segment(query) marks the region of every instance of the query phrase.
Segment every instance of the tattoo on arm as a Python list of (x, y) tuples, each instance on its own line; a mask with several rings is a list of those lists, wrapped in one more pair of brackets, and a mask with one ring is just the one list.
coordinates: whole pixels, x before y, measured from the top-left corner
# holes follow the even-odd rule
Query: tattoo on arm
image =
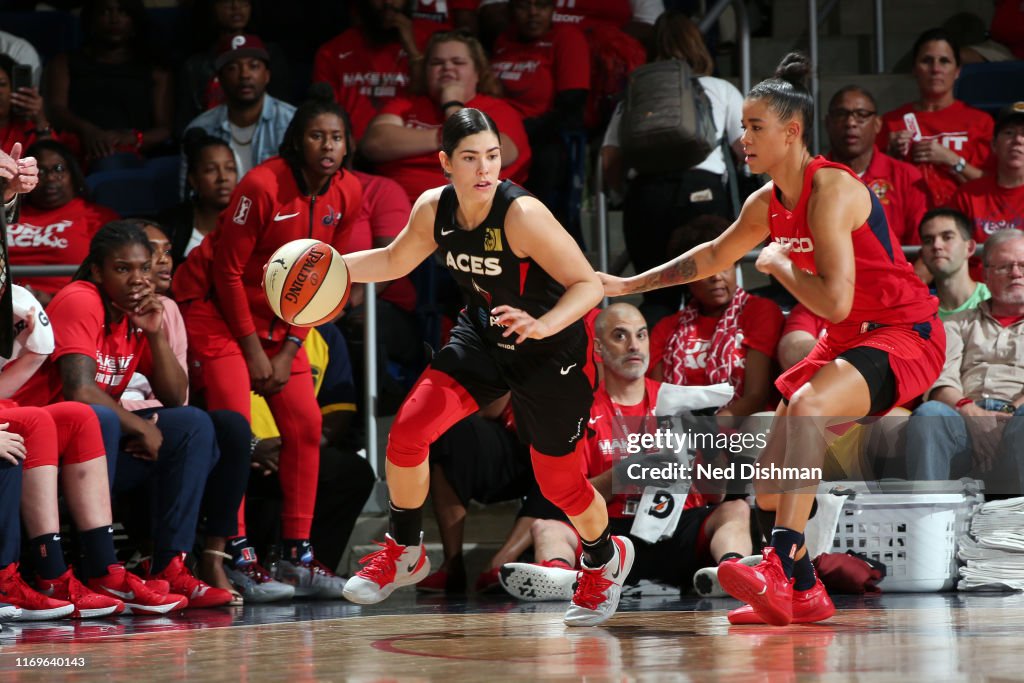
[(668, 263), (658, 270), (640, 281), (632, 289), (632, 293), (644, 292), (665, 287), (691, 282), (697, 274), (697, 267), (694, 258), (681, 258)]
[(69, 393), (79, 388), (96, 384), (96, 360), (83, 354), (70, 354), (58, 360), (65, 396), (69, 397)]

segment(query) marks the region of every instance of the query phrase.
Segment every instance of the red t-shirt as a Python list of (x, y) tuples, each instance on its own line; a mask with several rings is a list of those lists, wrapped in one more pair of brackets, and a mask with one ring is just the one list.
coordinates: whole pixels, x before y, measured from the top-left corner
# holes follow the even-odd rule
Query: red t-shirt
[[(479, 94), (466, 103), (467, 107), (480, 109), (491, 116), (501, 133), (510, 137), (518, 149), (518, 157), (514, 163), (502, 169), (501, 176), (519, 184), (525, 183), (531, 155), (528, 139), (522, 123), (522, 117), (505, 100)], [(378, 164), (377, 169), (380, 174), (392, 178), (404, 188), (410, 201), (414, 202), (425, 191), (446, 183), (436, 151), (416, 156)], [(423, 129), (439, 129), (443, 123), (442, 113), (435, 102), (427, 96), (419, 96), (409, 99), (401, 98), (393, 101), (382, 110), (381, 114), (392, 114), (400, 117), (405, 127)]]
[[(752, 294), (739, 316), (739, 327), (742, 340), (735, 350), (737, 364), (742, 367), (745, 362), (746, 348), (752, 348), (774, 358), (784, 321), (784, 317), (779, 306), (770, 300)], [(707, 374), (707, 354), (714, 331), (719, 318), (701, 315), (686, 345), (684, 365), (685, 385), (702, 386), (710, 384)], [(676, 331), (683, 311), (661, 320), (652, 331), (650, 339), (651, 370), (658, 364), (665, 362), (665, 353), (669, 340)]]
[[(334, 90), (336, 99), (346, 110), (351, 120), (354, 134), (357, 139), (362, 137), (371, 119), (393, 100), (407, 95), (410, 77), (408, 55), (399, 42), (377, 45), (370, 42), (358, 28), (351, 28), (319, 47), (314, 60), (312, 82), (327, 82)], [(422, 51), (433, 33), (447, 27), (437, 22), (413, 19), (413, 28), (416, 45)]]
[[(38, 140), (35, 122), (21, 118), (11, 118), (6, 126), (0, 128), (0, 150), (9, 153), (16, 142), (21, 142), (23, 147), (23, 151)], [(58, 135), (53, 131), (50, 139), (59, 140)]]
[(996, 176), (987, 176), (962, 184), (949, 202), (951, 207), (965, 214), (971, 221), (974, 229), (973, 236), (977, 242), (982, 243), (995, 232), (1006, 229), (1024, 230), (1024, 186), (1013, 188), (999, 187)]
[(928, 208), (928, 190), (919, 169), (912, 164), (892, 158), (876, 148), (869, 165), (861, 179), (874, 193), (883, 207), (889, 225), (901, 245), (914, 245), (921, 244), (917, 226)]
[[(19, 265), (76, 265), (82, 263), (87, 255), (92, 237), (106, 223), (119, 218), (117, 213), (107, 208), (76, 197), (60, 208), (44, 211), (27, 204), (21, 210), (18, 222), (8, 227), (7, 237), (11, 264)], [(18, 283), (52, 294), (70, 282), (70, 276), (18, 278)]]
[(803, 304), (797, 303), (786, 318), (781, 337), (791, 332), (803, 331), (813, 336), (814, 338), (819, 339), (823, 336), (827, 328), (827, 320), (815, 314)]
[(146, 376), (152, 376), (152, 359), (148, 339), (142, 331), (132, 326), (126, 316), (119, 322), (106, 325), (103, 301), (96, 286), (87, 281), (76, 281), (59, 291), (50, 303), (46, 311), (53, 328), (55, 343), (54, 351), (44, 364), (12, 398), (23, 406), (42, 406), (63, 400), (63, 387), (57, 361), (68, 354), (81, 354), (95, 359), (97, 364), (95, 380), (98, 386), (116, 400), (120, 397), (133, 373), (138, 372)]
[(1018, 59), (1024, 59), (1024, 3), (1019, 0), (998, 0), (995, 9), (990, 29), (990, 38), (1007, 46)]
[[(340, 241), (338, 248), (341, 253), (346, 254), (372, 248), (374, 238), (394, 239), (408, 223), (411, 211), (411, 205), (402, 187), (390, 178), (353, 171), (363, 188), (363, 199), (360, 211), (351, 228)], [(407, 311), (414, 310), (417, 298), (416, 292), (409, 277), (404, 277), (390, 283), (380, 297)]]
[(631, 21), (633, 15), (632, 6), (630, 0), (556, 0), (553, 18), (554, 23), (573, 25), (585, 30), (596, 24), (605, 24), (621, 28)]
[(500, 35), (496, 41), (492, 66), (501, 81), (508, 102), (526, 118), (538, 117), (550, 110), (556, 93), (567, 90), (590, 90), (590, 60), (589, 47), (582, 31), (571, 25), (555, 25), (544, 37), (529, 43), (520, 41), (514, 28)]
[[(971, 165), (978, 168), (986, 168), (990, 161), (994, 123), (991, 117), (983, 111), (972, 108), (959, 101), (939, 111), (917, 111), (913, 102), (884, 114), (882, 127), (875, 144), (882, 149), (888, 149), (890, 132), (907, 130), (903, 117), (907, 113), (914, 113), (920, 127), (923, 140), (938, 139), (942, 145), (960, 155)], [(947, 165), (927, 163), (918, 165), (929, 192), (929, 207), (945, 206), (959, 185), (951, 174), (951, 169)]]

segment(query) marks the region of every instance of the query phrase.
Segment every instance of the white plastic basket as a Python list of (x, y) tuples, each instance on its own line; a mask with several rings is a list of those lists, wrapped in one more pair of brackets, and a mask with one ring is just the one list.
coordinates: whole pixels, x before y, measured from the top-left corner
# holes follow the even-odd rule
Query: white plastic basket
[(864, 488), (845, 503), (838, 521), (832, 552), (846, 553), (849, 549), (886, 564), (888, 574), (878, 585), (885, 592), (932, 592), (952, 589), (958, 576), (956, 552), (958, 536), (966, 531), (971, 511), (983, 500), (979, 494), (963, 491), (955, 493), (870, 493)]

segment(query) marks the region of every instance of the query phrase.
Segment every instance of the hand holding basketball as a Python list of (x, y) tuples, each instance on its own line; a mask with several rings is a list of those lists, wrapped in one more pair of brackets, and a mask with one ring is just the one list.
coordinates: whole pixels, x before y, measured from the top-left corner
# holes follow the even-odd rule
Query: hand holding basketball
[(278, 317), (290, 324), (302, 327), (313, 327), (333, 320), (339, 316), (348, 298), (351, 287), (351, 282), (346, 264), (340, 254), (328, 244), (312, 239), (301, 239), (288, 242), (275, 251), (270, 260), (264, 267), (264, 290), (271, 308)]

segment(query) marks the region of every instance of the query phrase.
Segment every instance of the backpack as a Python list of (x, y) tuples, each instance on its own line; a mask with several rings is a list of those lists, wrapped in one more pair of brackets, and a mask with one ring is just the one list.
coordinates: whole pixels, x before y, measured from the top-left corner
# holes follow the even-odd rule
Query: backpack
[(712, 116), (712, 106), (707, 94), (687, 63), (683, 60), (673, 59), (648, 64), (636, 69), (629, 76), (619, 130), (619, 139), (626, 166), (643, 175), (664, 173), (689, 169), (703, 161), (717, 145), (718, 139)]

